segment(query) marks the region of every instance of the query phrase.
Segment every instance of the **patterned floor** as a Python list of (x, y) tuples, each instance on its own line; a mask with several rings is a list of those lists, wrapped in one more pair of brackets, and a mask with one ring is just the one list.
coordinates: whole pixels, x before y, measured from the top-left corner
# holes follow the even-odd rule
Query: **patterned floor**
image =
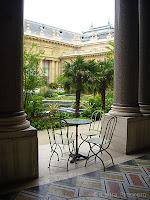
[(48, 184), (27, 189), (17, 192), (15, 192), (3, 195), (0, 195), (0, 200), (57, 200), (78, 199), (85, 200), (89, 199), (93, 200), (116, 199), (134, 199), (138, 200), (150, 199), (150, 154), (139, 157), (139, 158), (125, 162), (121, 164), (110, 167), (105, 171), (101, 170), (96, 171), (79, 176), (59, 181)]

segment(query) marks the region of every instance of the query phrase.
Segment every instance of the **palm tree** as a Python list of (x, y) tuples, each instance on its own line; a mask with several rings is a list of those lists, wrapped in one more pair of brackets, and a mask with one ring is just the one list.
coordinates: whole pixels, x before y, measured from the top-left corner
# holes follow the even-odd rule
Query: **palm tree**
[(76, 106), (75, 117), (77, 118), (79, 115), (80, 100), (81, 92), (86, 93), (89, 87), (89, 83), (94, 73), (95, 75), (96, 67), (96, 62), (93, 60), (85, 61), (83, 57), (81, 56), (76, 56), (78, 57), (74, 60), (71, 60), (71, 62), (65, 62), (64, 67), (63, 73), (61, 79), (63, 83), (64, 89), (69, 93), (75, 91), (76, 95)]
[(113, 67), (114, 65), (113, 60), (109, 59), (105, 59), (102, 61), (103, 60), (97, 61), (97, 69), (94, 80), (93, 85), (94, 89), (94, 93), (98, 93), (101, 94), (102, 105), (102, 109), (105, 110), (105, 97), (106, 89), (112, 84), (113, 78), (114, 69)]

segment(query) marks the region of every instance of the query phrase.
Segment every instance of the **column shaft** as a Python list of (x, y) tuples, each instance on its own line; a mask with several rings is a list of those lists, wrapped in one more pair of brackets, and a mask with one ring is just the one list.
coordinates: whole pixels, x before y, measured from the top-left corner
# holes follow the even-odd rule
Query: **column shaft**
[[(22, 80), (23, 48), (23, 16), (20, 16), (20, 12), (23, 12), (23, 8), (22, 1), (18, 0), (16, 4), (12, 1), (9, 1), (10, 6), (8, 7), (5, 5), (1, 6), (1, 10), (0, 15), (2, 20), (1, 21), (1, 26), (2, 30), (0, 33), (0, 41), (3, 48), (1, 52), (1, 63), (0, 82), (1, 88), (0, 92), (1, 94), (0, 113), (2, 114), (18, 112), (23, 109), (22, 108)], [(8, 2), (3, 0), (3, 4), (8, 4)], [(22, 8), (22, 10), (18, 10), (18, 6)], [(11, 103), (12, 101), (16, 103), (15, 104)], [(8, 38), (5, 41), (4, 38)]]
[(150, 31), (149, 26), (150, 16), (149, 12), (150, 8), (150, 1), (144, 0), (139, 0), (139, 54), (140, 58), (139, 63), (139, 101), (141, 112), (144, 114), (150, 114), (150, 64), (149, 60), (150, 52), (150, 38), (149, 40), (150, 35)]
[(22, 111), (23, 107), (23, 103), (22, 99), (23, 95), (23, 1), (17, 0), (13, 1), (9, 1), (9, 7), (7, 1), (2, 0), (0, 10), (1, 25), (0, 38), (0, 42), (2, 47), (3, 47), (0, 55), (1, 57), (0, 80), (0, 94), (1, 98), (0, 103), (0, 131), (15, 130), (28, 128), (31, 125), (26, 121), (25, 117), (25, 113)]
[(138, 25), (138, 0), (131, 0), (133, 1), (128, 0), (124, 1), (125, 0), (116, 0), (115, 3), (115, 53), (114, 57), (115, 61), (114, 68), (114, 101), (111, 112), (123, 116), (132, 116), (139, 115), (138, 96), (138, 78), (139, 72), (138, 74), (139, 66), (138, 59), (139, 57), (138, 52), (139, 45), (138, 40), (139, 42), (138, 35), (139, 37), (138, 30), (139, 26)]
[(58, 77), (59, 73), (59, 63), (60, 62), (56, 61), (56, 77), (54, 78)]
[(2, 49), (0, 56), (1, 60), (0, 75), (0, 117), (0, 179), (0, 186), (8, 185), (13, 182), (19, 182), (33, 178), (38, 178), (38, 149), (37, 130), (29, 125), (31, 124), (26, 120), (26, 116), (23, 110), (23, 104), (22, 100), (23, 92), (23, 0), (16, 0), (10, 1), (1, 0), (0, 13), (1, 26), (0, 37), (0, 41)]
[(52, 68), (51, 74), (52, 72), (52, 77), (51, 82), (54, 82), (55, 74), (55, 61), (52, 61), (52, 67), (51, 70)]

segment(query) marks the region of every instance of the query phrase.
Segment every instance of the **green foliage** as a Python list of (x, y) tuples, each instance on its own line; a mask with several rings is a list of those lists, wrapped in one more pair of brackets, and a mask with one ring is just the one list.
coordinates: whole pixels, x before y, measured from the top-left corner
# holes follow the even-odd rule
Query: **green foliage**
[(54, 95), (53, 91), (48, 89), (48, 90), (43, 93), (42, 96), (46, 98), (46, 97), (50, 98), (55, 96)]
[(57, 89), (59, 85), (58, 84), (56, 81), (52, 83), (49, 83), (48, 87), (51, 89)]
[[(105, 55), (106, 59), (107, 59), (114, 64), (114, 41), (109, 41), (108, 44), (111, 45), (106, 47), (110, 51), (106, 54), (106, 56)], [(111, 46), (111, 47), (110, 47)]]
[(25, 110), (27, 105), (28, 106), (31, 100), (32, 96), (35, 92), (35, 89), (44, 85), (44, 78), (43, 80), (44, 72), (39, 72), (39, 71), (37, 67), (39, 64), (40, 60), (40, 56), (44, 54), (44, 51), (39, 50), (37, 46), (37, 44), (33, 43), (32, 44), (29, 50), (27, 50), (26, 44), (24, 41), (24, 54), (23, 75), (23, 100), (24, 108)]
[[(107, 46), (106, 48), (109, 49), (109, 52), (106, 54), (106, 56), (113, 56), (114, 55), (114, 41), (110, 41), (108, 43), (110, 46)], [(110, 47), (111, 46), (111, 47)]]
[(58, 97), (57, 96), (57, 100), (75, 100), (75, 96), (68, 96), (62, 95)]
[(42, 104), (44, 103), (42, 102), (43, 98), (43, 97), (35, 95), (34, 97), (33, 95), (31, 100), (32, 100), (28, 106), (27, 104), (25, 111), (27, 114), (27, 120), (29, 120), (31, 125), (32, 126), (40, 130), (40, 129), (44, 129), (46, 126), (44, 125), (45, 123), (43, 119), (43, 113), (44, 113), (46, 109), (47, 111), (47, 106)]
[(98, 93), (99, 94), (101, 94), (102, 109), (105, 110), (105, 94), (107, 89), (112, 85), (113, 81), (114, 67), (113, 62), (109, 59), (104, 59), (103, 61), (101, 60), (97, 61), (97, 71), (93, 80), (93, 82), (92, 86), (94, 91), (94, 95)]
[(90, 88), (88, 83), (89, 83), (91, 78), (95, 72), (96, 68), (95, 67), (96, 64), (94, 60), (85, 61), (83, 57), (81, 56), (76, 56), (78, 57), (74, 60), (71, 60), (71, 62), (65, 62), (64, 66), (64, 70), (62, 76), (60, 76), (58, 80), (60, 84), (64, 86), (65, 91), (69, 93), (74, 92), (76, 93), (76, 117), (80, 116), (79, 115), (80, 98), (81, 92), (85, 94), (88, 90)]
[(92, 113), (96, 110), (100, 110), (102, 109), (98, 107), (96, 108), (92, 108), (88, 110), (86, 110), (80, 113), (80, 118), (92, 119), (91, 118)]
[(92, 106), (88, 103), (90, 102), (85, 101), (81, 101), (80, 105), (80, 109), (87, 109), (88, 110), (92, 108)]
[(75, 116), (75, 114), (73, 113), (63, 112), (59, 112), (59, 117), (62, 118), (66, 119), (69, 118), (74, 118)]
[(48, 104), (48, 111), (50, 111), (50, 114), (54, 116), (58, 113), (59, 105), (57, 104)]
[[(73, 118), (75, 117), (75, 113), (61, 112), (58, 111), (59, 107), (59, 105), (55, 104), (43, 105), (42, 103), (42, 99), (44, 98), (37, 96), (36, 96), (32, 98), (33, 102), (33, 103), (28, 106), (26, 112), (27, 113), (28, 113), (27, 119), (29, 120), (32, 126), (33, 126), (39, 130), (41, 130), (46, 128), (46, 123), (44, 115), (45, 111), (50, 111), (51, 114), (65, 119), (66, 118)], [(89, 97), (89, 98), (85, 100), (89, 100), (89, 103), (85, 102), (86, 101), (81, 101), (81, 105), (80, 108), (83, 108), (87, 110), (80, 112), (80, 118), (91, 118), (91, 114), (96, 110), (102, 110), (101, 105), (101, 95), (97, 95), (93, 97)], [(104, 112), (107, 113), (111, 108), (113, 101), (113, 91), (109, 90), (106, 93), (106, 104)]]
[(36, 116), (41, 115), (41, 113), (43, 113), (45, 109), (45, 105), (44, 107), (42, 100), (44, 99), (42, 97), (38, 96), (32, 96), (32, 98), (30, 104), (26, 106), (25, 112), (27, 113), (27, 119), (29, 119), (33, 117), (38, 117)]
[(101, 100), (101, 96), (99, 95), (95, 95), (97, 96), (91, 97), (89, 99), (89, 103), (93, 109), (94, 108), (101, 107), (102, 104)]
[(111, 107), (113, 103), (113, 91), (111, 90), (112, 91), (107, 91), (106, 96), (106, 100), (105, 98), (106, 103), (105, 108), (105, 113), (108, 113), (111, 108)]

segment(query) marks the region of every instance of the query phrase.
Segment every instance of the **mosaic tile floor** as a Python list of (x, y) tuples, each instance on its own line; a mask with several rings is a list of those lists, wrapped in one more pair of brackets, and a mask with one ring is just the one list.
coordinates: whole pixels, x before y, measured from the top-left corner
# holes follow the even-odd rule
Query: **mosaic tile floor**
[(65, 200), (72, 199), (70, 200), (76, 199), (87, 200), (92, 199), (90, 200), (119, 199), (134, 199), (139, 200), (150, 199), (150, 154), (147, 154), (138, 158), (107, 168), (105, 172), (103, 170), (99, 170), (82, 175), (67, 179), (54, 182), (49, 184), (45, 184), (40, 186), (34, 187), (16, 192), (0, 195), (0, 200)]

